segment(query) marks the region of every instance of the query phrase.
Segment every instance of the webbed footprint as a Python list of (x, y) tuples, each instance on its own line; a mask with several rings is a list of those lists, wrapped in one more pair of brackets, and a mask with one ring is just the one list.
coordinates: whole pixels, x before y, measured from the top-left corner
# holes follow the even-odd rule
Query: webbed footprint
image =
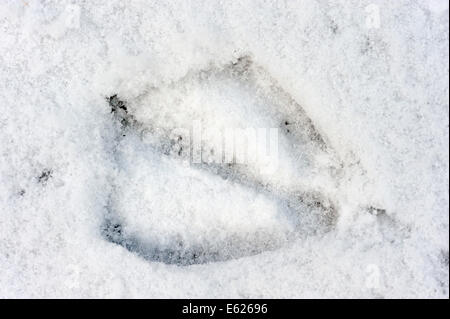
[[(126, 104), (115, 95), (108, 100), (119, 124), (115, 157), (120, 171), (114, 181), (114, 187), (103, 231), (106, 238), (151, 261), (185, 265), (220, 261), (252, 255), (280, 247), (289, 241), (300, 237), (323, 233), (333, 228), (337, 213), (334, 203), (322, 189), (336, 184), (341, 165), (337, 157), (300, 106), (260, 67), (254, 65), (249, 57), (243, 57), (228, 65), (190, 73), (180, 80), (169, 85), (149, 89), (136, 98), (127, 99)], [(275, 128), (278, 135), (265, 147), (277, 150), (272, 163), (250, 159), (253, 149), (249, 146), (256, 128), (264, 129)], [(243, 162), (237, 159), (237, 145), (248, 147)], [(195, 146), (197, 136), (195, 124), (201, 127), (200, 145)], [(230, 150), (230, 140), (232, 155), (227, 157), (226, 149)]]

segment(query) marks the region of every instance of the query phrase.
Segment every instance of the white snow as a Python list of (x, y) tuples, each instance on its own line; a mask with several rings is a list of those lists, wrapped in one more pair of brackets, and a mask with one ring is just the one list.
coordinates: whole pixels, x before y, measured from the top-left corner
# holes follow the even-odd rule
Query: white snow
[[(448, 68), (448, 4), (446, 0), (420, 1), (183, 1), (166, 3), (143, 1), (76, 1), (26, 0), (0, 2), (0, 298), (16, 297), (222, 298), (274, 297), (449, 298), (449, 289)], [(223, 163), (192, 165), (186, 146), (193, 134), (177, 139), (175, 128), (191, 130), (196, 120), (209, 132), (203, 146), (217, 156), (222, 147), (222, 132), (228, 128), (278, 128), (277, 170), (269, 170), (259, 162), (227, 166)], [(116, 95), (128, 109), (113, 114), (106, 98)], [(130, 120), (126, 127), (120, 125), (121, 116)]]

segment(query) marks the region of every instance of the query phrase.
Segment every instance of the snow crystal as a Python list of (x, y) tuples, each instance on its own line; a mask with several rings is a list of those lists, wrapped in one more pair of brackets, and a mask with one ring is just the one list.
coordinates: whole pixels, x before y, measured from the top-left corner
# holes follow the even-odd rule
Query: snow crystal
[[(361, 1), (357, 2), (285, 1), (185, 1), (177, 3), (114, 0), (90, 2), (31, 0), (0, 3), (0, 177), (0, 297), (128, 297), (213, 298), (288, 297), (449, 298), (448, 64), (448, 3), (444, 1)], [(239, 152), (250, 146), (254, 150), (241, 158)]]

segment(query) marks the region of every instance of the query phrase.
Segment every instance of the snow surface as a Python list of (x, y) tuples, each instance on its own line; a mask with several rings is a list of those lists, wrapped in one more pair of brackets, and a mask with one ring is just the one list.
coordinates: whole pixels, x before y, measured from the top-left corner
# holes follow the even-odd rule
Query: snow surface
[[(224, 298), (274, 297), (449, 298), (449, 198), (448, 1), (157, 1), (11, 1), (0, 1), (0, 178), (0, 297)], [(219, 131), (228, 128), (279, 128), (276, 171), (257, 161), (238, 166), (211, 162), (193, 165), (185, 148), (190, 139), (173, 135), (173, 128), (190, 128), (195, 121), (217, 130), (205, 135), (204, 146), (212, 157), (221, 147)], [(128, 108), (112, 111), (108, 98), (116, 95)]]

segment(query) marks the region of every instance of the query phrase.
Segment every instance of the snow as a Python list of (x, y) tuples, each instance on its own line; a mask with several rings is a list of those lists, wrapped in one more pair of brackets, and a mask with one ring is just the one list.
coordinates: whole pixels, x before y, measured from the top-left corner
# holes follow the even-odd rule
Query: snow
[[(448, 3), (444, 1), (245, 1), (185, 1), (179, 2), (115, 1), (28, 1), (0, 2), (0, 178), (0, 297), (212, 298), (291, 297), (336, 298), (449, 298), (448, 64)], [(227, 149), (225, 141), (234, 140), (236, 146), (245, 129), (277, 129), (276, 153), (271, 141), (264, 160), (222, 164), (217, 156)], [(196, 141), (195, 127), (202, 126), (205, 163), (195, 163), (188, 143)], [(115, 95), (127, 107), (111, 113), (111, 97)]]

